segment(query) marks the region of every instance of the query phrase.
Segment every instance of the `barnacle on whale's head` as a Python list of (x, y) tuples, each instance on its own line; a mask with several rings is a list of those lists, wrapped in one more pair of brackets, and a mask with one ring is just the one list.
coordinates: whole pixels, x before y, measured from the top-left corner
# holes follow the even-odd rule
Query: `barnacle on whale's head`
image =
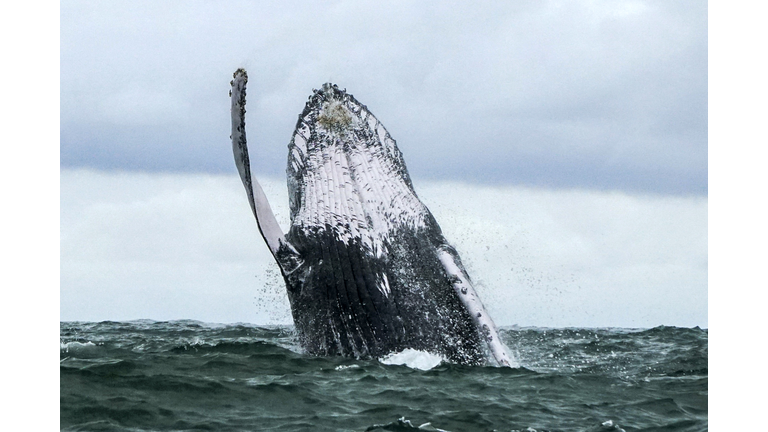
[(340, 131), (350, 126), (352, 122), (352, 117), (348, 110), (342, 102), (335, 99), (324, 103), (320, 114), (318, 117), (318, 123), (329, 130)]
[(329, 83), (322, 85), (322, 89), (317, 91), (318, 96), (322, 96), (322, 103), (319, 114), (317, 118), (318, 123), (326, 129), (330, 131), (340, 132), (346, 129), (352, 125), (353, 114), (349, 110), (345, 96), (346, 92), (338, 89), (338, 87)]

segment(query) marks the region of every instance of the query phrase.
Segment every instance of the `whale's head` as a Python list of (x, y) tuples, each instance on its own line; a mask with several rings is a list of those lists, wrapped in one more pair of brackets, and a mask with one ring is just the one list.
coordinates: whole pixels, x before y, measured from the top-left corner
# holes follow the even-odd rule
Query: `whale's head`
[(401, 153), (392, 137), (380, 121), (362, 104), (349, 93), (333, 84), (327, 83), (310, 95), (303, 111), (299, 116), (289, 147), (287, 171), (292, 228), (301, 229), (331, 227), (339, 238), (360, 237), (364, 243), (372, 246), (396, 226), (404, 225), (417, 229), (424, 224), (429, 212), (416, 196)]
[(308, 159), (314, 153), (336, 147), (348, 151), (352, 149), (369, 149), (373, 156), (399, 159), (391, 162), (404, 165), (401, 154), (386, 129), (368, 109), (344, 89), (340, 89), (336, 84), (326, 83), (310, 95), (303, 111), (299, 116), (289, 147), (288, 171), (301, 175)]
[(311, 128), (315, 125), (319, 128), (318, 132), (322, 132), (330, 136), (337, 135), (343, 136), (354, 131), (362, 126), (359, 115), (365, 107), (361, 105), (348, 93), (334, 84), (326, 83), (319, 89), (315, 89), (308, 101), (297, 125), (297, 129), (302, 123)]

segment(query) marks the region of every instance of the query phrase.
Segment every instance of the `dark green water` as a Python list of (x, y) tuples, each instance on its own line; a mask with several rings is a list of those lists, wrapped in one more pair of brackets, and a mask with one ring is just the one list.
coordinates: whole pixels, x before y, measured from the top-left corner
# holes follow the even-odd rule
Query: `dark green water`
[(189, 321), (88, 322), (61, 322), (60, 419), (62, 430), (178, 431), (185, 430), (242, 431), (258, 430), (281, 431), (400, 431), (423, 430), (472, 431), (702, 431), (708, 429), (708, 337), (707, 330), (663, 327), (646, 330), (505, 328), (500, 334), (520, 364), (520, 368), (468, 367), (443, 363), (429, 370), (338, 358), (313, 358), (301, 354), (289, 327), (261, 327), (249, 325), (218, 325)]

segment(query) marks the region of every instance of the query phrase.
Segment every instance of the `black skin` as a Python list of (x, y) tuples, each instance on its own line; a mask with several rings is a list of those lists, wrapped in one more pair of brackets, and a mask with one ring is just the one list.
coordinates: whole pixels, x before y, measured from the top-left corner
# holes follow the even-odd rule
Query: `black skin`
[[(460, 302), (442, 265), (437, 258), (436, 247), (444, 242), (438, 232), (432, 235), (403, 231), (387, 246), (388, 252), (381, 259), (370, 256), (358, 239), (353, 239), (348, 245), (336, 239), (330, 226), (316, 232), (307, 233), (296, 230), (289, 233), (288, 238), (304, 259), (304, 264), (285, 277), (295, 325), (302, 345), (309, 354), (327, 356), (337, 355), (360, 358), (377, 358), (387, 354), (409, 348), (441, 354), (453, 362), (472, 365), (483, 364), (485, 359), (479, 334), (467, 311)], [(378, 287), (381, 274), (387, 274), (391, 292), (386, 297)]]

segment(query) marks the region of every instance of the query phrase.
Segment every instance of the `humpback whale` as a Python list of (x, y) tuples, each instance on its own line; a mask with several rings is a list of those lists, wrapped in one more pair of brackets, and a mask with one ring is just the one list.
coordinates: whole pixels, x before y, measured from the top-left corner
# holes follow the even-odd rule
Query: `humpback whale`
[(313, 92), (299, 117), (288, 147), (287, 179), (289, 196), (290, 226), (287, 233), (283, 233), (258, 182), (252, 177), (245, 130), (246, 70), (237, 69), (230, 84), (232, 131), (231, 138), (235, 162), (260, 232), (279, 267), (285, 282), (295, 328), (302, 348), (310, 355), (377, 358), (409, 348), (439, 354), (453, 362), (471, 365), (487, 364), (488, 351), (499, 365), (510, 366), (510, 361), (493, 322), (479, 298), (456, 250), (446, 241), (436, 220), (416, 195), (401, 152), (387, 130), (368, 108), (344, 90), (328, 83)]

